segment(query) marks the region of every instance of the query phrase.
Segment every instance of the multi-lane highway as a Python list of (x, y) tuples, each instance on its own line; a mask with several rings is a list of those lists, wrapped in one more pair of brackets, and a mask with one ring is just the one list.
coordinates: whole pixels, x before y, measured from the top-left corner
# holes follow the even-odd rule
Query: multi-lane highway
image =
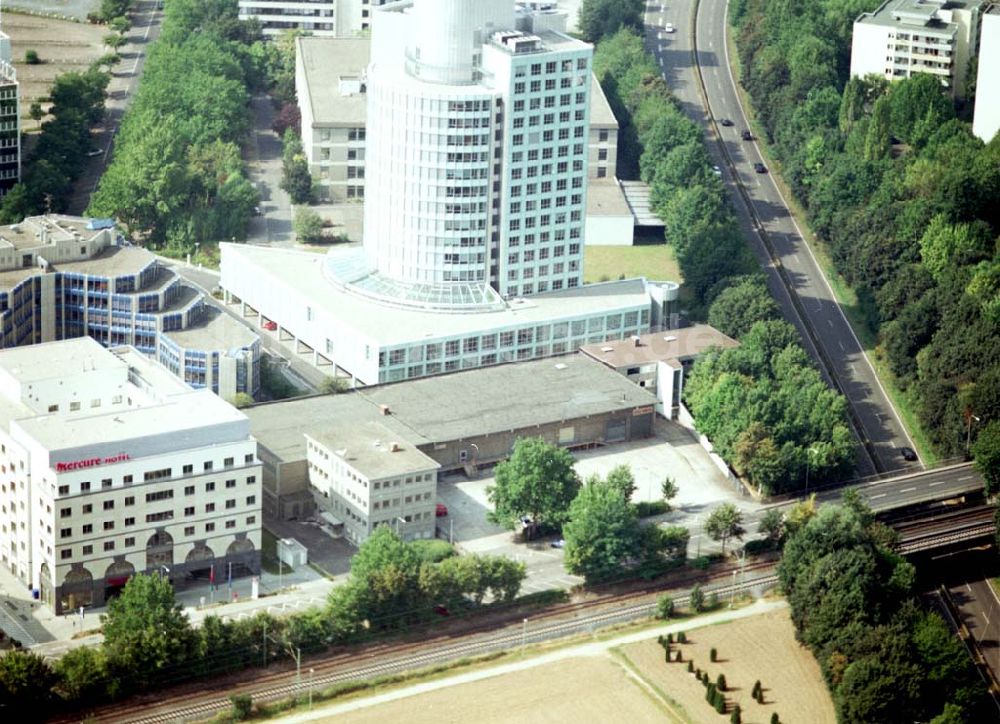
[[(722, 170), (741, 228), (767, 274), (768, 283), (786, 318), (798, 327), (807, 349), (820, 363), (828, 379), (846, 395), (863, 449), (858, 468), (862, 474), (919, 467), (903, 460), (899, 448), (914, 447), (844, 313), (770, 174), (754, 172), (753, 163), (765, 163), (755, 140), (743, 141), (741, 132), (751, 127), (742, 107), (729, 64), (726, 40), (727, 0), (690, 0), (647, 6), (647, 45), (656, 56), (669, 87), (691, 118), (705, 125), (710, 139), (709, 150)], [(677, 32), (664, 33), (664, 23), (672, 23)], [(723, 118), (734, 121), (731, 127), (719, 123)]]

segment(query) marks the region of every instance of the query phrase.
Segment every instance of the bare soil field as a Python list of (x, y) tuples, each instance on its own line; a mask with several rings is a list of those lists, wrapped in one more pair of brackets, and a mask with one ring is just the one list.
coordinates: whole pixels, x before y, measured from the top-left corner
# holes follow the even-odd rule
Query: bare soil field
[(471, 683), (458, 685), (347, 713), (338, 714), (335, 718), (337, 724), (381, 724), (385, 722), (405, 722), (409, 724), (436, 724), (455, 723), (498, 724), (515, 721), (519, 724), (562, 724), (566, 722), (621, 722), (631, 724), (661, 723), (669, 720), (667, 711), (618, 663), (609, 657), (574, 657), (542, 669), (534, 668)]
[[(10, 36), (12, 45), (12, 56), (21, 88), (21, 107), (24, 129), (32, 130), (37, 126), (28, 116), (31, 103), (47, 96), (53, 80), (64, 72), (86, 70), (93, 61), (101, 57), (107, 50), (103, 44), (103, 37), (111, 31), (102, 26), (8, 12), (3, 15), (3, 30)], [(24, 62), (25, 54), (28, 49), (36, 50), (42, 62), (36, 65), (29, 65)]]
[[(682, 651), (683, 663), (665, 663), (663, 649), (654, 639), (626, 646), (620, 650), (649, 683), (682, 707), (690, 721), (716, 724), (728, 720), (715, 712), (705, 699), (705, 687), (687, 672), (687, 660), (707, 672), (713, 683), (722, 672), (730, 690), (725, 693), (729, 710), (735, 702), (740, 704), (744, 724), (767, 724), (773, 712), (777, 712), (782, 722), (809, 722), (813, 724), (834, 724), (836, 720), (834, 708), (817, 663), (810, 652), (795, 640), (793, 627), (787, 611), (777, 611), (734, 622), (693, 630), (687, 636), (689, 643), (672, 647)], [(764, 705), (758, 704), (751, 696), (751, 689), (758, 678), (764, 689)], [(717, 650), (718, 662), (710, 663), (710, 650), (714, 646)]]

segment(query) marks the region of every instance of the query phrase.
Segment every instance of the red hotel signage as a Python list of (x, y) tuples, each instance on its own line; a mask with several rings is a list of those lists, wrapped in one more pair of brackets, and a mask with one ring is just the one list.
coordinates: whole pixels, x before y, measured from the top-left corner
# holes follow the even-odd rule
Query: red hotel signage
[(124, 452), (115, 456), (90, 458), (76, 461), (55, 463), (55, 468), (56, 472), (64, 472), (94, 467), (106, 464), (111, 464), (126, 461), (130, 459), (129, 455)]

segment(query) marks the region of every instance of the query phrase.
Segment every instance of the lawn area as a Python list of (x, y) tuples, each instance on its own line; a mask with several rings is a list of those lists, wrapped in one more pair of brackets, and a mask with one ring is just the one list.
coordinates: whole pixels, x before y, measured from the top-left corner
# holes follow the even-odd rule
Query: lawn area
[(584, 283), (604, 281), (643, 276), (651, 280), (667, 280), (681, 283), (682, 279), (677, 261), (671, 247), (664, 243), (632, 246), (606, 246), (584, 245)]

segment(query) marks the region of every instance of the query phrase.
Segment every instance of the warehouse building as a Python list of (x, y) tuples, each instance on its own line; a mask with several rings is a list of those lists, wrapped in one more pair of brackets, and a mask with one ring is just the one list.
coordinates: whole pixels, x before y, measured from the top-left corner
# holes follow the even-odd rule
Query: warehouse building
[[(363, 450), (380, 460), (401, 459), (415, 449), (443, 472), (463, 471), (469, 474), (506, 458), (518, 438), (535, 437), (572, 449), (650, 437), (657, 398), (620, 375), (582, 355), (569, 355), (466, 371), (374, 387), (334, 396), (319, 396), (259, 405), (246, 409), (264, 467), (265, 511), (283, 518), (308, 516), (317, 501), (320, 509), (344, 523), (345, 506), (360, 516), (362, 501), (328, 495), (329, 484), (309, 467), (307, 437), (322, 441), (327, 452)], [(393, 467), (393, 477), (432, 474), (426, 459), (415, 456), (410, 470)], [(434, 497), (421, 503), (436, 503)]]

